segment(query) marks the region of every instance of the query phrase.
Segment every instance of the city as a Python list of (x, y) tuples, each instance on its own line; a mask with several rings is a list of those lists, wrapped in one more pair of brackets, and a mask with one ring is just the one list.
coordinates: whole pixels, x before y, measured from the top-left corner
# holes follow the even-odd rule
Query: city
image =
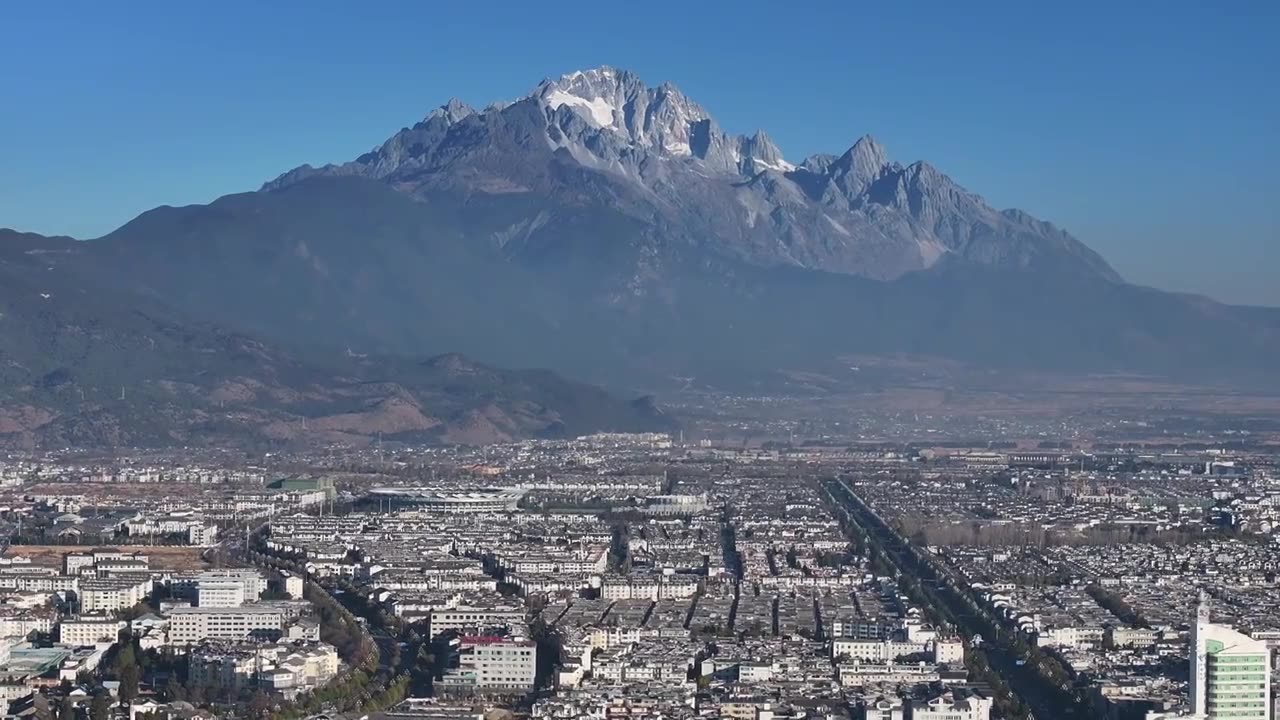
[(1280, 68), (1280, 1), (1135, 3), (561, 0), (554, 3), (397, 0), (7, 1), (0, 8), (0, 312), (0, 720), (1280, 720)]
[(1280, 668), (1280, 455), (1264, 453), (913, 448), (884, 450), (797, 445), (763, 452), (652, 433), (600, 435), (469, 448), (392, 446), (246, 458), (214, 451), (199, 460), (155, 452), (135, 456), (9, 455), (0, 466), (7, 547), (0, 561), (3, 696), (11, 716), (88, 717), (479, 717), (845, 718), (894, 719), (1271, 717)]

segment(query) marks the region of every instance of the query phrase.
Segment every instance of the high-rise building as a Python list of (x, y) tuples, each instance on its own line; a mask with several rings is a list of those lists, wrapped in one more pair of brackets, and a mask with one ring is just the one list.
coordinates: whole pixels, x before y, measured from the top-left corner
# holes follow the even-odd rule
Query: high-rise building
[(1270, 649), (1264, 641), (1256, 640), (1233, 629), (1210, 623), (1208, 605), (1202, 600), (1192, 634), (1190, 699), (1194, 716), (1210, 720), (1270, 720)]

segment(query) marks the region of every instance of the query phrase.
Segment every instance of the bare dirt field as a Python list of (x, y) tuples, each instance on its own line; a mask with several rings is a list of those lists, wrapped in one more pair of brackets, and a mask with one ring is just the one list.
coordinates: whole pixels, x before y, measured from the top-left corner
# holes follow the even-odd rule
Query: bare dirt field
[[(152, 569), (180, 571), (201, 569), (208, 566), (201, 557), (202, 548), (194, 547), (164, 546), (125, 545), (121, 546), (101, 546), (117, 548), (126, 552), (135, 552), (148, 555)], [(28, 557), (34, 565), (48, 567), (62, 567), (63, 556), (71, 553), (91, 550), (97, 546), (51, 545), (15, 545), (9, 547), (2, 555), (7, 558), (18, 557)]]

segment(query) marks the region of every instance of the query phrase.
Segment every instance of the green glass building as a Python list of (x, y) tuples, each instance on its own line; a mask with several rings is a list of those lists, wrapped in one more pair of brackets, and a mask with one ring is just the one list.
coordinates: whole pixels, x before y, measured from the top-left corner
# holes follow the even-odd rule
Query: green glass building
[(1271, 720), (1270, 650), (1265, 643), (1226, 627), (1208, 622), (1207, 607), (1202, 606), (1192, 633), (1191, 676), (1191, 703), (1195, 716), (1209, 720)]

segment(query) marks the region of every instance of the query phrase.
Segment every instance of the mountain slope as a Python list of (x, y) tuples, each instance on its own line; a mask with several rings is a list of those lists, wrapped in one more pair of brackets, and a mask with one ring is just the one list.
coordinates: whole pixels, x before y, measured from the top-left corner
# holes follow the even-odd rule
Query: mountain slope
[[(868, 136), (840, 155), (816, 155), (793, 165), (764, 133), (730, 135), (673, 85), (646, 86), (630, 73), (603, 68), (544, 82), (525, 98), (479, 110), (452, 101), (356, 160), (339, 165), (296, 168), (254, 192), (227, 196), (207, 205), (152, 210), (97, 241), (14, 237), (12, 244), (50, 243), (41, 259), (87, 287), (102, 287), (291, 349), (292, 357), (333, 357), (343, 352), (421, 357), (457, 351), (502, 366), (549, 367), (595, 381), (625, 386), (674, 373), (724, 381), (779, 367), (812, 367), (849, 353), (934, 355), (987, 367), (1153, 373), (1200, 379), (1275, 380), (1280, 352), (1280, 310), (1236, 307), (1125, 284), (1101, 257), (1065, 232), (1016, 210), (998, 211), (926, 163), (897, 164)], [(436, 377), (420, 368), (398, 364), (395, 377)], [(338, 375), (360, 377), (370, 369), (339, 368)]]
[(670, 429), (672, 422), (649, 404), (624, 402), (595, 387), (568, 381), (546, 371), (500, 371), (454, 355), (445, 362), (330, 355), (299, 357), (245, 335), (183, 317), (153, 301), (124, 291), (90, 285), (74, 268), (85, 246), (72, 241), (0, 233), (0, 443), (102, 446), (282, 440), (361, 440), (377, 435), (469, 442), (488, 442), (535, 436), (564, 436), (604, 430)]
[[(548, 208), (517, 232), (506, 230), (512, 218), (532, 211), (526, 195), (474, 196), (439, 194), (415, 201), (385, 184), (362, 178), (312, 178), (275, 191), (231, 196), (207, 206), (152, 211), (98, 242), (72, 243), (55, 259), (61, 270), (92, 280), (110, 279), (120, 292), (143, 292), (198, 317), (298, 347), (423, 356), (458, 351), (504, 365), (554, 367), (601, 381), (621, 383), (648, 375), (691, 372), (723, 378), (780, 366), (803, 367), (846, 353), (941, 355), (985, 366), (1085, 371), (1129, 370), (1194, 375), (1214, 369), (1264, 372), (1278, 347), (1270, 310), (1233, 308), (1197, 298), (1036, 269), (1006, 270), (950, 259), (927, 271), (888, 282), (790, 267), (763, 268), (674, 246), (657, 257), (645, 255), (646, 229), (616, 210)], [(622, 270), (653, 261), (650, 281), (632, 283)]]

